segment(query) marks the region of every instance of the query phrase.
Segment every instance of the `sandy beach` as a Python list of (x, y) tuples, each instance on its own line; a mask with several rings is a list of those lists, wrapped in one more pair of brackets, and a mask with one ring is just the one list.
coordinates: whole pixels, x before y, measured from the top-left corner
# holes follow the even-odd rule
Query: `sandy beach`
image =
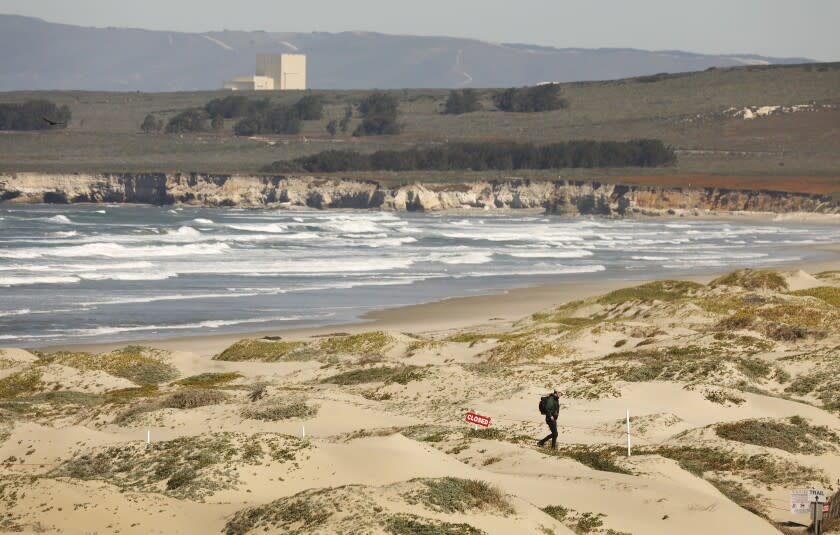
[[(324, 335), (338, 331), (354, 333), (380, 329), (403, 331), (433, 331), (453, 329), (485, 324), (501, 325), (515, 321), (533, 312), (557, 306), (566, 302), (583, 299), (638, 284), (649, 282), (655, 279), (641, 277), (634, 280), (604, 281), (588, 281), (581, 283), (567, 283), (545, 284), (508, 289), (486, 294), (448, 299), (369, 312), (362, 316), (362, 321), (345, 324), (336, 324), (313, 328), (246, 331), (228, 334), (173, 337), (162, 339), (139, 339), (116, 343), (66, 344), (44, 348), (55, 351), (111, 351), (127, 344), (148, 345), (171, 351), (187, 351), (210, 355), (217, 353), (244, 337), (284, 336), (294, 338)], [(781, 265), (786, 269), (816, 273), (838, 269), (838, 260), (800, 261)], [(685, 275), (676, 278), (704, 284), (722, 275), (721, 271), (705, 275)], [(811, 248), (840, 255), (840, 244), (819, 245)], [(755, 221), (771, 221), (768, 214), (752, 214)]]
[[(0, 504), (0, 531), (119, 533), (591, 533), (632, 534), (779, 533), (778, 521), (806, 525), (808, 517), (789, 513), (790, 490), (817, 486), (833, 494), (840, 469), (840, 445), (836, 372), (840, 363), (840, 261), (825, 261), (767, 271), (743, 271), (662, 282), (626, 281), (547, 285), (374, 312), (364, 322), (311, 329), (56, 348), (35, 353), (9, 348), (0, 352)], [(555, 387), (559, 392), (558, 449), (535, 444), (548, 432), (536, 402)], [(468, 410), (491, 418), (488, 430), (463, 422)], [(631, 456), (627, 456), (627, 411), (631, 417)]]

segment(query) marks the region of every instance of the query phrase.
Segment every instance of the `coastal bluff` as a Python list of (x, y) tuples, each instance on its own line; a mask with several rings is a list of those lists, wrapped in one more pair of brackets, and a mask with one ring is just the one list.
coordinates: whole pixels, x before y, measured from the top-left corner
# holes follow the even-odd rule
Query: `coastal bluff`
[(454, 183), (418, 183), (390, 186), (371, 180), (324, 178), (305, 176), (269, 176), (187, 173), (126, 173), (70, 174), (17, 173), (0, 175), (0, 203), (128, 203), (162, 205), (185, 205), (211, 207), (349, 209), (376, 209), (390, 211), (428, 212), (452, 210), (542, 210), (548, 214), (623, 216), (638, 214), (653, 215), (671, 212), (751, 212), (840, 214), (840, 200), (824, 195), (771, 191), (613, 184), (595, 181), (507, 179)]

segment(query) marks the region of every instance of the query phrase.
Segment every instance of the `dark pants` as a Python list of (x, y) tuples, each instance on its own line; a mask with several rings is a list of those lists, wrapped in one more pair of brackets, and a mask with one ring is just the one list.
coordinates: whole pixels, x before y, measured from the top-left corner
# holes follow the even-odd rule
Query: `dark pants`
[(551, 416), (546, 415), (546, 423), (550, 429), (551, 433), (538, 442), (541, 446), (550, 439), (552, 443), (552, 448), (556, 449), (556, 445), (558, 436), (557, 424), (555, 419)]

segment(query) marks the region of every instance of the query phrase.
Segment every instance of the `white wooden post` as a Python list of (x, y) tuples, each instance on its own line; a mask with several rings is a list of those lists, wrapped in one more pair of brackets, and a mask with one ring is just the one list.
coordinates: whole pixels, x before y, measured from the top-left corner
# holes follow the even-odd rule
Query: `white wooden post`
[(630, 412), (628, 407), (626, 414), (627, 441), (627, 456), (630, 457), (631, 455), (631, 435), (630, 416)]
[(150, 444), (150, 430), (147, 429), (147, 444)]
[(302, 425), (302, 439), (305, 439), (305, 425)]

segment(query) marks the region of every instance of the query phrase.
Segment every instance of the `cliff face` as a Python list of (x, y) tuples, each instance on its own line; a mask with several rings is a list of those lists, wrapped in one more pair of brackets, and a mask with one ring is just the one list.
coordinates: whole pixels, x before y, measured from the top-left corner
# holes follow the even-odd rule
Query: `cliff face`
[(158, 204), (179, 204), (215, 207), (292, 207), (360, 209), (376, 209), (396, 211), (430, 211), (468, 209), (501, 210), (542, 209), (551, 214), (589, 214), (622, 216), (640, 212), (653, 214), (670, 211), (728, 211), (840, 213), (840, 203), (826, 196), (766, 191), (745, 191), (708, 188), (677, 188), (604, 184), (598, 182), (517, 180), (481, 181), (465, 184), (414, 184), (390, 188), (372, 181), (325, 179), (306, 177), (148, 173), (142, 174), (56, 174), (21, 173), (12, 175), (0, 175), (0, 203), (63, 203), (92, 202)]

